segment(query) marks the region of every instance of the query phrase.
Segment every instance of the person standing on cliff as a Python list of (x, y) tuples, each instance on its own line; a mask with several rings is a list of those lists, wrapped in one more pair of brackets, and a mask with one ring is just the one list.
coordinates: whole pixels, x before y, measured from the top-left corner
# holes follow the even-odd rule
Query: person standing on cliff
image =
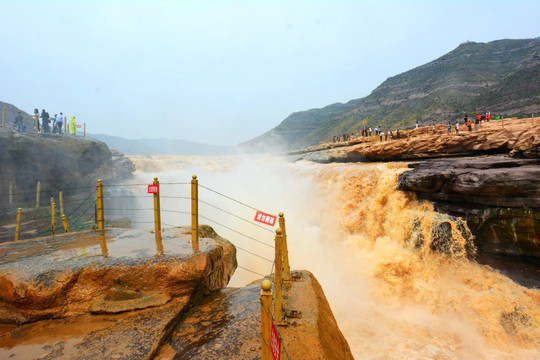
[(58, 134), (62, 134), (62, 127), (64, 119), (63, 113), (61, 111), (60, 114), (56, 119), (57, 129)]
[(72, 135), (76, 135), (77, 130), (76, 129), (75, 116), (72, 116), (70, 122), (70, 134)]
[(38, 119), (39, 119), (39, 110), (36, 108), (34, 111), (34, 117), (36, 121), (37, 126), (36, 133), (40, 133), (41, 129), (40, 128), (40, 123)]
[(481, 120), (481, 114), (477, 114), (476, 118), (475, 119), (475, 131), (478, 131), (479, 124)]
[(455, 126), (456, 134), (459, 134), (459, 121), (456, 120)]
[(417, 130), (419, 126), (419, 122), (417, 119), (415, 123), (416, 128)]
[(450, 135), (451, 133), (451, 122), (448, 122), (447, 129), (447, 135)]
[(21, 113), (21, 111), (20, 110), (15, 118), (14, 123), (18, 132), (24, 132), (24, 119)]
[(45, 109), (42, 109), (42, 112), (40, 117), (42, 118), (42, 124), (43, 132), (50, 132), (50, 128), (49, 126), (50, 120), (50, 116), (46, 111)]

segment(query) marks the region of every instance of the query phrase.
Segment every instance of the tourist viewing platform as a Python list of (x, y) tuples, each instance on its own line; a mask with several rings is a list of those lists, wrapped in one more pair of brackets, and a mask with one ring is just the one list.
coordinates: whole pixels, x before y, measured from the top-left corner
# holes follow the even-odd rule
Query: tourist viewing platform
[(455, 122), (448, 134), (448, 125), (439, 124), (407, 130), (406, 138), (403, 131), (397, 139), (397, 131), (392, 131), (393, 136), (386, 139), (378, 135), (354, 138), (348, 141), (338, 142), (328, 142), (302, 150), (292, 151), (287, 154), (293, 159), (302, 159), (320, 162), (382, 161), (413, 160), (434, 158), (512, 153), (511, 155), (535, 158), (539, 157), (538, 150), (540, 143), (540, 117), (522, 118), (524, 119), (510, 118), (490, 121), (479, 124), (479, 131), (470, 130), (461, 122), (459, 132), (455, 132)]

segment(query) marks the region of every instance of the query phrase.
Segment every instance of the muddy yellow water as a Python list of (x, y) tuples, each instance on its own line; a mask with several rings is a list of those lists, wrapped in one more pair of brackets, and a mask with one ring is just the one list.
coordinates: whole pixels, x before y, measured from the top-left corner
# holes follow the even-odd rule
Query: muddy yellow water
[[(166, 182), (190, 181), (192, 174), (197, 174), (200, 183), (269, 213), (284, 212), (287, 223), (291, 268), (311, 270), (321, 283), (337, 320), (357, 359), (540, 359), (540, 291), (520, 286), (499, 272), (468, 259), (467, 252), (471, 252), (462, 221), (436, 213), (430, 203), (416, 200), (414, 194), (396, 191), (398, 174), (408, 169), (404, 163), (370, 164), (316, 164), (308, 162), (289, 163), (272, 157), (242, 157), (238, 156), (200, 157), (132, 157), (138, 169), (136, 181), (148, 181), (155, 176)], [(209, 207), (201, 205), (200, 212), (217, 223), (199, 220), (214, 227), (218, 233), (239, 246), (266, 257), (272, 258), (272, 252), (242, 236), (216, 224), (225, 222), (239, 232), (271, 243), (272, 235)], [(202, 188), (198, 196), (210, 203), (245, 218), (254, 218), (251, 211)], [(444, 252), (432, 251), (433, 229), (440, 223), (448, 223), (452, 237)], [(238, 250), (239, 265), (260, 273), (269, 273), (272, 265)], [(233, 286), (240, 286), (258, 277), (239, 268), (231, 281)], [(189, 194), (189, 189), (179, 186), (167, 190), (172, 194)]]
[[(285, 213), (291, 268), (311, 270), (321, 283), (335, 316), (357, 359), (540, 359), (540, 290), (520, 286), (490, 267), (479, 265), (468, 257), (473, 251), (469, 232), (462, 220), (436, 213), (430, 203), (416, 200), (414, 194), (396, 191), (398, 175), (408, 169), (404, 163), (372, 164), (316, 164), (308, 162), (289, 163), (278, 158), (261, 156), (253, 157), (230, 156), (200, 157), (163, 156), (159, 157), (131, 157), (138, 169), (133, 184), (150, 184), (155, 176), (159, 176), (163, 226), (166, 238), (167, 227), (190, 224), (190, 182), (192, 174), (198, 176), (200, 186), (199, 223), (209, 225), (238, 247), (238, 268), (231, 281), (230, 286), (242, 286), (272, 271), (273, 248), (252, 240), (273, 244), (274, 227), (250, 225), (257, 209), (270, 214)], [(145, 198), (146, 186), (126, 186), (118, 191), (114, 204), (105, 202), (105, 216), (131, 219), (135, 227), (152, 228), (153, 215), (151, 211), (120, 211), (115, 209), (151, 208), (151, 198)], [(82, 255), (80, 246), (72, 246), (52, 253), (51, 257), (58, 260), (73, 256), (101, 256), (100, 240), (90, 239)], [(109, 241), (107, 250), (110, 256), (126, 251), (121, 241)], [(128, 255), (153, 255), (153, 246), (149, 246), (146, 254), (137, 253), (136, 239), (130, 239)], [(434, 244), (441, 223), (451, 238), (443, 243)], [(127, 198), (123, 201), (121, 194), (140, 196)], [(166, 240), (163, 246), (178, 246)]]

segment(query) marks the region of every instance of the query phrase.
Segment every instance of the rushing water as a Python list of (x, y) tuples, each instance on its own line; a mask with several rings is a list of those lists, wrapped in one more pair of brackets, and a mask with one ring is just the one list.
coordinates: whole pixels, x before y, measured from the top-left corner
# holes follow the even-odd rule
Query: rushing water
[[(273, 228), (256, 227), (242, 219), (252, 220), (255, 212), (250, 206), (272, 214), (284, 212), (286, 220), (291, 268), (311, 270), (322, 285), (337, 321), (357, 359), (540, 359), (540, 290), (524, 288), (488, 266), (482, 266), (467, 258), (467, 253), (474, 251), (468, 230), (462, 221), (434, 212), (430, 203), (416, 200), (414, 194), (395, 191), (398, 174), (407, 168), (403, 163), (371, 164), (334, 164), (324, 165), (305, 162), (290, 163), (274, 157), (245, 157), (233, 156), (199, 157), (173, 156), (133, 157), (137, 169), (136, 182), (149, 184), (156, 175), (162, 184), (162, 219), (164, 226), (189, 225), (189, 203), (189, 185), (172, 183), (188, 183), (194, 173), (200, 182), (200, 224), (210, 224), (219, 234), (233, 242), (238, 248), (239, 268), (231, 281), (230, 286), (241, 286), (261, 276), (253, 273), (268, 274), (272, 270), (269, 262), (260, 258), (272, 259), (274, 250), (253, 240), (273, 244)], [(440, 229), (445, 230), (451, 241), (440, 241)], [(242, 203), (233, 201), (220, 195), (225, 195)]]

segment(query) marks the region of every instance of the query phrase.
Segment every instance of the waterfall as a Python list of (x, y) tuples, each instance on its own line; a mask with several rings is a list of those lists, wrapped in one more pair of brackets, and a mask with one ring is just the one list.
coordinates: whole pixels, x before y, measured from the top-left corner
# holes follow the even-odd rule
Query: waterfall
[[(130, 157), (137, 167), (135, 182), (150, 182), (157, 175), (162, 182), (188, 182), (193, 174), (197, 175), (200, 183), (268, 213), (285, 212), (291, 268), (310, 270), (321, 283), (337, 321), (357, 359), (540, 359), (540, 291), (523, 287), (488, 266), (482, 266), (471, 260), (475, 252), (474, 238), (463, 220), (435, 212), (429, 202), (417, 200), (414, 194), (396, 190), (398, 174), (407, 170), (405, 163), (341, 164), (318, 164), (302, 161), (293, 164), (272, 156), (243, 157), (230, 155), (209, 157), (170, 156), (150, 157)], [(272, 259), (273, 251), (238, 234), (247, 234), (272, 245), (273, 235), (218, 210), (201, 206), (201, 214), (233, 229), (237, 232), (209, 223), (218, 233), (238, 246)], [(239, 250), (238, 255), (239, 265), (262, 274), (270, 273), (272, 265)], [(238, 269), (229, 286), (242, 286), (261, 276)], [(225, 202), (217, 204), (242, 217), (253, 219), (252, 209)], [(213, 204), (222, 201), (215, 193), (200, 191), (198, 196)], [(189, 219), (185, 218), (183, 225), (189, 225)], [(190, 211), (187, 202), (183, 211)]]

